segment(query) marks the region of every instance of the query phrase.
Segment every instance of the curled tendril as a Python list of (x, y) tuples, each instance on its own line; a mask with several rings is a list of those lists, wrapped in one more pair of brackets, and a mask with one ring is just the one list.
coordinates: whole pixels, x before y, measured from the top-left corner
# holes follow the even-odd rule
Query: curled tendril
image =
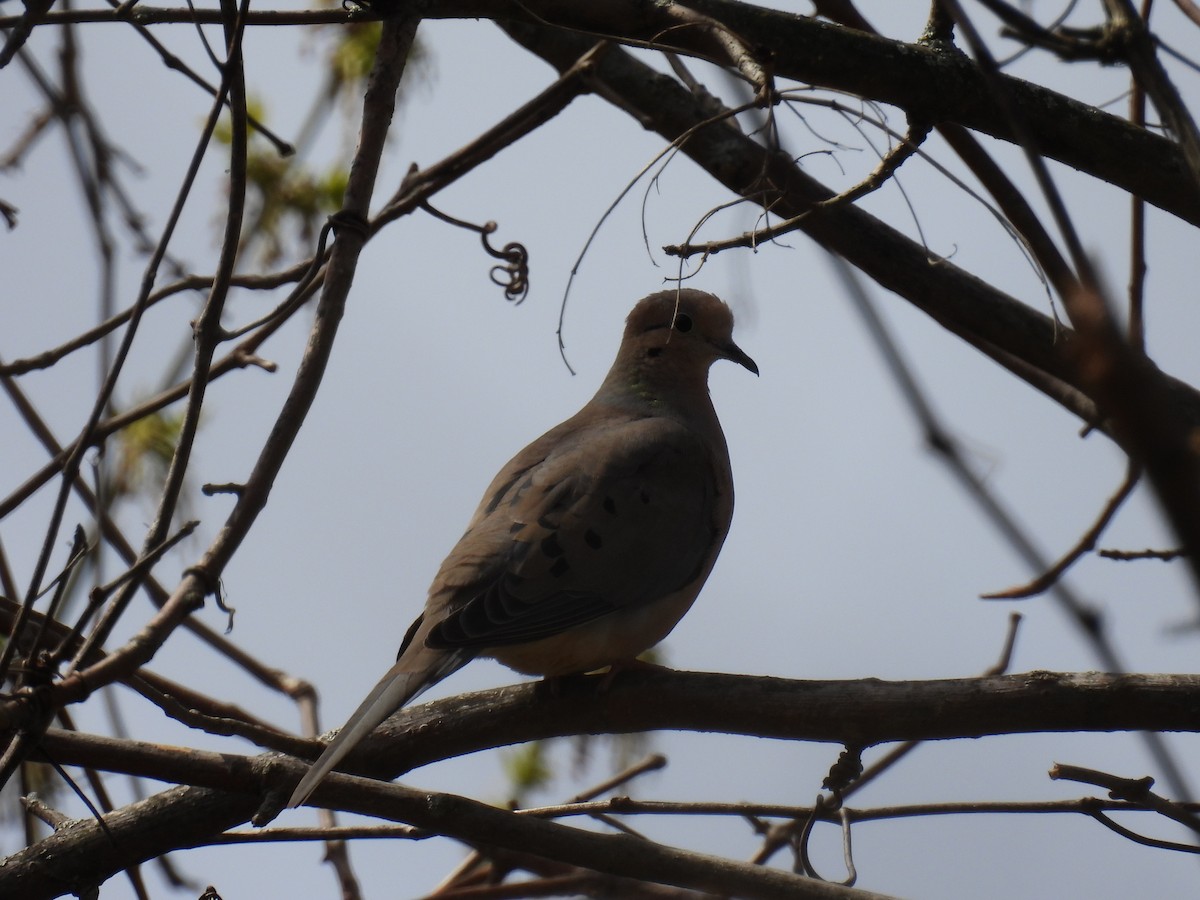
[(495, 223), (488, 222), (490, 229), (481, 232), (481, 240), (486, 251), (494, 258), (506, 261), (501, 265), (493, 266), (489, 274), (493, 283), (504, 288), (506, 300), (519, 305), (526, 297), (529, 290), (529, 273), (528, 260), (529, 256), (527, 248), (519, 242), (510, 242), (498, 251), (489, 244), (488, 235), (495, 230)]
[(492, 258), (503, 260), (505, 264), (493, 266), (489, 274), (491, 281), (504, 289), (506, 300), (519, 305), (529, 293), (529, 280), (528, 249), (520, 242), (509, 242), (499, 249), (492, 246), (487, 237), (499, 229), (497, 223), (490, 220), (481, 225), (456, 218), (436, 209), (426, 201), (420, 206), (432, 215), (450, 224), (479, 233), (485, 250)]
[(794, 868), (797, 872), (820, 881), (829, 881), (818, 874), (813, 866), (809, 854), (809, 842), (815, 823), (819, 820), (829, 820), (836, 814), (840, 823), (843, 842), (843, 854), (847, 877), (838, 883), (847, 887), (853, 886), (858, 878), (853, 858), (851, 824), (848, 811), (843, 807), (841, 794), (835, 791), (828, 800), (823, 794), (817, 796), (813, 807), (798, 833), (794, 834), (792, 840), (797, 859)]

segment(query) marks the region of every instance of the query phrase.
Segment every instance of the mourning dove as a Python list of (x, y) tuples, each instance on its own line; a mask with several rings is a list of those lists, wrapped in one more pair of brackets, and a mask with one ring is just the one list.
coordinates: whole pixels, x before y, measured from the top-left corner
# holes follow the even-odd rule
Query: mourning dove
[(664, 638), (691, 606), (712, 568), (730, 526), (734, 495), (727, 446), (707, 389), (708, 370), (714, 361), (727, 358), (758, 374), (757, 364), (732, 341), (733, 316), (726, 304), (711, 294), (689, 289), (658, 292), (640, 301), (630, 313), (617, 358), (597, 393), (579, 412), (523, 449), (493, 479), (465, 532), (434, 577), (424, 611), (408, 630), (395, 663), (369, 694), (297, 786), (288, 805), (303, 804), (324, 777), (360, 741), (397, 709), (477, 656), (489, 656), (520, 672), (551, 677), (628, 664)]

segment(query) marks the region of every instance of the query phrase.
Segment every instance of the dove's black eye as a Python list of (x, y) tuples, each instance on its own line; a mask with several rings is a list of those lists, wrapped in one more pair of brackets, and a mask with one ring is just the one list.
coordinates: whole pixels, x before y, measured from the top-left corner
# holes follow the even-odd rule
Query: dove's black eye
[(689, 315), (680, 313), (676, 318), (674, 324), (674, 328), (678, 331), (684, 333), (690, 331), (694, 323)]

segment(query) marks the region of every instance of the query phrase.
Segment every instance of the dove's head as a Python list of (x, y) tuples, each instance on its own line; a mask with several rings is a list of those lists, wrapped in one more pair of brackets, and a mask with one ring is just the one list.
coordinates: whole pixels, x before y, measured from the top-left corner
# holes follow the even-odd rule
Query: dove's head
[(695, 377), (706, 379), (709, 366), (720, 358), (736, 362), (757, 375), (759, 370), (755, 363), (733, 340), (733, 314), (727, 305), (714, 295), (693, 289), (660, 291), (641, 300), (628, 316), (620, 356), (644, 375), (660, 374), (667, 377), (688, 380)]

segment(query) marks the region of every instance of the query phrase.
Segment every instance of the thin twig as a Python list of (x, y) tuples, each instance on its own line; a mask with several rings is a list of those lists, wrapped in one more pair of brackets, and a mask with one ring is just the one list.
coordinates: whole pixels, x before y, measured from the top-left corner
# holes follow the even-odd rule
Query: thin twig
[(1186, 551), (1178, 549), (1168, 550), (1160, 550), (1148, 549), (1140, 551), (1125, 551), (1113, 549), (1100, 549), (1097, 554), (1103, 558), (1116, 561), (1129, 561), (1149, 559), (1165, 562), (1170, 562), (1186, 555)]
[(698, 244), (687, 243), (664, 246), (663, 251), (669, 255), (684, 257), (700, 254), (707, 256), (732, 248), (755, 248), (759, 245), (797, 230), (806, 219), (825, 210), (854, 202), (877, 190), (890, 179), (904, 162), (920, 151), (920, 145), (930, 130), (927, 126), (910, 126), (908, 133), (902, 136), (886, 129), (891, 135), (899, 138), (899, 142), (883, 155), (875, 169), (855, 185), (827, 199), (818, 202), (804, 212), (766, 227), (731, 238)]
[[(566, 806), (584, 804), (603, 793), (610, 791), (648, 772), (663, 769), (667, 763), (666, 757), (658, 753), (652, 754), (609, 778), (579, 793), (566, 802)], [(430, 892), (430, 897), (439, 896), (461, 888), (464, 884), (471, 883), (480, 876), (483, 866), (490, 859), (483, 853), (476, 849), (465, 859)], [(610, 824), (616, 822), (603, 810), (595, 813), (594, 818)], [(528, 809), (516, 811), (528, 813)]]
[[(0, 364), (0, 376), (15, 376), (50, 367), (74, 351), (90, 345), (129, 321), (133, 311), (129, 308), (115, 314), (110, 318), (64, 342), (60, 345), (30, 357), (18, 359), (6, 364)], [(305, 260), (279, 272), (263, 275), (259, 274), (234, 276), (230, 281), (230, 285), (255, 290), (264, 290), (276, 288), (284, 284), (297, 281), (311, 267), (311, 260)], [(189, 275), (150, 294), (146, 303), (146, 309), (183, 291), (209, 290), (212, 286), (215, 276), (205, 275)]]
[(1026, 584), (1001, 591), (981, 594), (981, 599), (1024, 599), (1045, 592), (1061, 578), (1069, 568), (1085, 554), (1094, 550), (1098, 541), (1112, 519), (1136, 486), (1140, 475), (1139, 467), (1130, 460), (1122, 483), (1106, 503), (1096, 520), (1084, 533), (1074, 546), (1047, 570)]
[[(190, 388), (173, 454), (165, 477), (154, 519), (144, 539), (142, 554), (147, 555), (166, 539), (191, 457), (192, 446), (199, 426), (201, 410), (214, 354), (222, 333), (220, 322), (236, 261), (236, 253), (245, 204), (248, 130), (245, 114), (246, 99), (244, 70), (241, 50), (245, 16), (250, 0), (243, 0), (236, 7), (233, 0), (222, 0), (227, 51), (219, 97), (211, 112), (204, 139), (207, 145), (226, 97), (232, 110), (232, 129), (229, 198), (225, 234), (213, 284), (207, 301), (194, 326), (195, 362)], [(140, 587), (142, 579), (135, 573), (109, 603), (68, 669), (68, 676), (77, 669), (83, 654), (93, 647), (103, 646), (116, 623)], [(144, 280), (141, 297), (147, 299), (153, 282)]]
[(1091, 784), (1108, 790), (1111, 798), (1141, 805), (1185, 826), (1200, 836), (1200, 818), (1187, 805), (1168, 800), (1152, 791), (1154, 779), (1149, 777), (1133, 779), (1116, 776), (1106, 772), (1072, 765), (1057, 764), (1048, 772), (1051, 780), (1066, 780)]

